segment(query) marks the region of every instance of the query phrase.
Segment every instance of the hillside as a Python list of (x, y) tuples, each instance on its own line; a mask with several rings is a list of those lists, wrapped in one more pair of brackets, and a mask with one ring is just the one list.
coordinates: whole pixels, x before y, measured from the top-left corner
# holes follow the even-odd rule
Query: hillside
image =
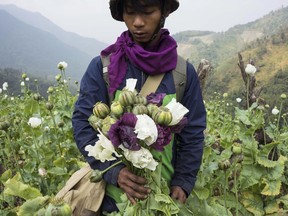
[(51, 34), (27, 24), (17, 19), (7, 12), (3, 10), (0, 10), (0, 27), (1, 31), (0, 38), (0, 68), (11, 67), (18, 69), (24, 72), (43, 76), (44, 79), (49, 79), (58, 73), (57, 66), (58, 62), (62, 61), (66, 61), (69, 65), (67, 69), (67, 76), (79, 80), (82, 74), (92, 57), (86, 53), (64, 43)]
[[(178, 53), (190, 61), (195, 64), (198, 64), (202, 58), (201, 59), (202, 54), (202, 50), (204, 50), (208, 49), (209, 45), (214, 43), (214, 42), (218, 36), (219, 35), (215, 32), (207, 31), (196, 31), (188, 30), (190, 31), (186, 31), (178, 33), (174, 35), (173, 36), (178, 43)], [(213, 57), (206, 54), (206, 59), (212, 59)]]
[[(284, 94), (288, 95), (288, 90), (287, 86), (288, 82), (288, 27), (282, 28), (276, 33), (268, 37), (265, 37), (252, 42), (244, 49), (240, 52), (246, 65), (250, 59), (253, 61), (257, 69), (256, 76), (256, 85), (257, 91), (261, 89), (260, 97), (272, 108), (275, 106), (280, 105), (281, 101), (284, 102), (283, 107), (284, 111), (288, 112), (288, 100), (282, 101), (279, 96), (284, 93)], [(221, 93), (228, 92), (232, 99), (238, 97), (245, 98), (245, 86), (241, 76), (240, 70), (237, 64), (238, 62), (238, 55), (234, 55), (224, 61), (219, 62), (219, 66), (215, 67), (213, 72), (207, 80), (205, 91), (205, 97), (209, 98), (215, 91)]]
[(64, 31), (64, 30), (39, 13), (35, 12), (30, 12), (17, 7), (17, 6), (9, 4), (10, 5), (0, 5), (0, 11), (1, 9), (6, 11), (16, 18), (27, 24), (35, 27), (41, 30), (46, 31), (54, 35), (58, 39), (62, 42), (75, 48), (91, 56), (95, 56), (103, 49), (108, 46), (107, 44), (92, 38), (83, 37), (71, 32)]
[[(241, 52), (241, 54), (245, 57), (244, 61), (248, 63), (249, 58), (251, 58), (255, 64), (257, 68), (256, 79), (258, 88), (262, 87), (263, 89), (261, 96), (268, 102), (273, 106), (280, 102), (280, 94), (284, 93), (288, 96), (288, 87), (287, 89), (288, 79), (288, 27), (282, 28), (276, 33), (268, 38), (264, 38), (259, 40)], [(239, 92), (239, 87), (241, 87), (237, 81), (237, 79), (232, 79), (227, 88), (232, 92)], [(286, 109), (288, 108), (288, 104), (286, 101)], [(238, 71), (239, 75), (240, 75), (239, 69)]]
[(241, 25), (237, 25), (231, 28), (225, 32), (219, 32), (219, 33), (207, 31), (192, 31), (180, 32), (179, 34), (173, 35), (176, 39), (179, 44), (178, 51), (181, 54), (185, 57), (189, 59), (192, 63), (197, 64), (204, 58), (209, 60), (216, 67), (223, 61), (232, 56), (243, 50), (248, 44), (258, 39), (265, 37), (270, 36), (274, 34), (280, 30), (280, 28), (285, 28), (288, 24), (287, 22), (288, 18), (288, 7), (286, 7), (270, 13), (261, 18), (249, 23)]
[[(256, 75), (257, 84), (257, 88), (263, 88), (260, 95), (271, 107), (278, 103), (280, 94), (284, 93), (288, 95), (287, 82), (288, 84), (288, 22), (288, 6), (272, 12), (257, 20), (243, 25), (238, 25), (231, 28), (225, 32), (218, 33), (206, 31), (191, 31), (181, 32), (173, 36), (179, 42), (178, 52), (188, 59), (197, 67), (201, 59), (207, 59), (212, 63), (213, 70), (208, 76), (204, 93), (205, 100), (214, 95), (214, 92), (224, 93), (228, 91), (232, 98), (243, 97), (245, 88), (238, 65), (238, 53), (242, 54), (245, 64), (249, 63), (249, 59), (252, 59), (258, 71)], [(288, 107), (288, 102), (285, 106)]]

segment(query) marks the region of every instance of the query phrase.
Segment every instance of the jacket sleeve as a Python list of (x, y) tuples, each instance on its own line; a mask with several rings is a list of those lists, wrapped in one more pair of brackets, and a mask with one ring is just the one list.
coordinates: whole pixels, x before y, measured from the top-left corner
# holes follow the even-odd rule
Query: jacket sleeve
[[(77, 146), (82, 154), (90, 165), (92, 169), (104, 170), (116, 161), (110, 162), (105, 162), (103, 163), (97, 160), (92, 157), (88, 157), (88, 152), (85, 151), (85, 147), (88, 145), (94, 145), (98, 138), (97, 133), (90, 125), (88, 121), (89, 116), (93, 113), (93, 107), (95, 103), (101, 101), (107, 104), (109, 103), (109, 98), (107, 89), (106, 84), (103, 78), (102, 63), (100, 57), (95, 57), (90, 63), (87, 69), (82, 78), (80, 85), (80, 90), (78, 98), (76, 102), (72, 118), (72, 123), (74, 136)], [(117, 185), (117, 180), (120, 169), (125, 166), (120, 164), (106, 172), (103, 177), (105, 181), (111, 184)]]
[(187, 65), (187, 82), (185, 90), (184, 95), (181, 102), (185, 107), (189, 109), (189, 113), (186, 115), (188, 119), (188, 123), (183, 129), (180, 134), (175, 135), (175, 139), (174, 148), (176, 152), (174, 155), (174, 175), (171, 182), (171, 186), (180, 186), (186, 193), (188, 195), (190, 194), (195, 184), (197, 175), (202, 161), (203, 147), (204, 135), (204, 131), (206, 127), (206, 111), (203, 100), (199, 81), (198, 76), (193, 66), (189, 62)]

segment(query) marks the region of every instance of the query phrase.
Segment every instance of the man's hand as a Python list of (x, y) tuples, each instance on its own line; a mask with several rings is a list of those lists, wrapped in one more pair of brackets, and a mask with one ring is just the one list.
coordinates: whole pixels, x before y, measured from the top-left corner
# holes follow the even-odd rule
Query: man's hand
[(173, 197), (173, 199), (178, 201), (184, 204), (185, 203), (187, 198), (186, 194), (182, 188), (178, 186), (172, 186), (170, 189), (170, 195), (172, 199)]
[(136, 199), (138, 199), (142, 200), (146, 199), (148, 195), (151, 191), (152, 190), (144, 186), (147, 182), (145, 178), (138, 176), (129, 171), (127, 167), (126, 167), (122, 169), (121, 169), (119, 173), (118, 180), (118, 184), (119, 186), (126, 194), (131, 203), (134, 204), (136, 203)]

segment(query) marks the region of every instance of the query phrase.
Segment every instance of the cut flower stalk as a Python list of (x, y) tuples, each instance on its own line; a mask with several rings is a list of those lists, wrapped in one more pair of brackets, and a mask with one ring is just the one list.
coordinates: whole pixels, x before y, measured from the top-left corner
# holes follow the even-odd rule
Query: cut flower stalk
[(118, 161), (107, 168), (105, 170), (101, 171), (96, 169), (97, 170), (93, 170), (90, 176), (90, 181), (92, 182), (96, 182), (94, 183), (100, 182), (103, 178), (102, 179), (103, 174), (107, 172), (107, 171), (121, 163), (122, 163), (121, 159), (120, 161)]

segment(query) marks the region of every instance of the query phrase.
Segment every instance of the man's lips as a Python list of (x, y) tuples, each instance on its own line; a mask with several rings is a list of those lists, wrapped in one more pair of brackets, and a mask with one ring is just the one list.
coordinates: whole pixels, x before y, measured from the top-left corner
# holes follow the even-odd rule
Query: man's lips
[(145, 37), (146, 34), (143, 32), (134, 32), (133, 35), (137, 38), (141, 38)]

